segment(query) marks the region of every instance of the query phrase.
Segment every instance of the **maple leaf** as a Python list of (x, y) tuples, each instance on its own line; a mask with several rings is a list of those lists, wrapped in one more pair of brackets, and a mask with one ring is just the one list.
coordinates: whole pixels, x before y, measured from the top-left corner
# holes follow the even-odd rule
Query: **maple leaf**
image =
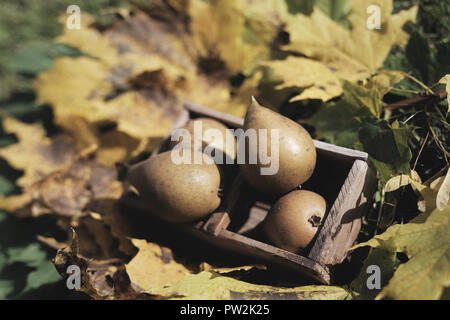
[(275, 298), (290, 299), (347, 299), (351, 297), (350, 293), (344, 288), (329, 286), (303, 286), (289, 289), (273, 286), (257, 285), (238, 280), (232, 277), (241, 272), (250, 272), (254, 269), (266, 270), (265, 266), (255, 265), (242, 265), (231, 267), (217, 267), (204, 262), (197, 264), (188, 264), (178, 255), (176, 260), (171, 249), (154, 242), (132, 238), (132, 243), (140, 250), (126, 266), (126, 270), (133, 285), (140, 292), (167, 298), (200, 299), (271, 299)]
[(381, 70), (372, 77), (364, 85), (365, 88), (370, 89), (376, 88), (381, 98), (389, 92), (390, 92), (394, 85), (401, 81), (404, 77), (403, 73), (396, 71), (385, 70)]
[(292, 87), (299, 87), (304, 90), (299, 94), (290, 99), (291, 102), (300, 100), (311, 99), (319, 99), (325, 102), (342, 94), (343, 92), (338, 77), (329, 69), (323, 64), (310, 59), (298, 57), (289, 57), (285, 60), (276, 60), (264, 63), (262, 64), (273, 69), (276, 77), (281, 78), (282, 84), (278, 85), (275, 89), (282, 89)]
[(144, 295), (140, 294), (131, 287), (131, 283), (124, 266), (123, 262), (118, 259), (111, 259), (99, 260), (89, 259), (82, 255), (80, 251), (80, 246), (78, 234), (73, 230), (73, 237), (69, 245), (59, 248), (53, 262), (55, 267), (62, 277), (67, 278), (68, 276), (67, 271), (69, 266), (74, 265), (80, 267), (81, 282), (82, 286), (75, 289), (86, 294), (95, 299), (142, 299), (146, 298)]
[(116, 180), (116, 172), (114, 168), (106, 167), (92, 160), (77, 160), (67, 168), (51, 172), (40, 180), (33, 184), (26, 187), (22, 195), (14, 195), (7, 197), (1, 196), (2, 201), (0, 208), (6, 209), (10, 211), (19, 211), (21, 216), (37, 216), (47, 213), (53, 213), (64, 217), (76, 217), (81, 215), (84, 208), (89, 202), (95, 199), (108, 198), (118, 198), (122, 193), (122, 184)]
[(67, 135), (60, 135), (51, 139), (47, 137), (44, 128), (40, 123), (28, 124), (10, 117), (3, 117), (3, 126), (6, 132), (15, 134), (19, 142), (0, 149), (0, 156), (9, 162), (13, 168), (24, 171), (24, 175), (17, 180), (17, 185), (21, 187), (25, 187), (29, 186), (43, 178), (48, 174), (59, 169), (62, 169), (70, 165), (75, 158), (77, 153), (76, 145), (74, 139)]
[(106, 198), (118, 198), (122, 192), (122, 185), (116, 179), (116, 171), (113, 167), (115, 162), (124, 161), (130, 155), (132, 146), (137, 144), (130, 137), (113, 130), (102, 133), (97, 132), (82, 118), (65, 118), (66, 124), (65, 131), (57, 134), (51, 138), (47, 137), (44, 129), (40, 123), (28, 124), (10, 117), (3, 117), (3, 126), (6, 131), (13, 133), (17, 136), (18, 142), (0, 149), (0, 157), (4, 158), (12, 167), (25, 172), (17, 181), (17, 185), (22, 188), (22, 194), (14, 194), (7, 197), (0, 195), (0, 208), (17, 214), (21, 216), (38, 216), (44, 213), (54, 213), (58, 215), (72, 217), (80, 215), (84, 206), (93, 199)]
[[(323, 63), (339, 77), (354, 82), (367, 79), (381, 67), (393, 44), (406, 45), (409, 35), (400, 28), (408, 21), (414, 21), (417, 13), (417, 6), (396, 14), (392, 14), (392, 0), (353, 0), (348, 18), (352, 26), (351, 30), (346, 29), (329, 18), (316, 8), (310, 16), (298, 15), (290, 16), (286, 28), (290, 35), (290, 42), (284, 49), (301, 53), (307, 57)], [(368, 30), (366, 22), (368, 18), (366, 11), (370, 5), (377, 5), (381, 11), (381, 30)]]
[(174, 260), (172, 252), (169, 248), (159, 246), (158, 244), (137, 239), (132, 239), (133, 245), (137, 247), (139, 251), (135, 257), (126, 265), (127, 272), (132, 282), (143, 290), (145, 289), (149, 294), (159, 293), (163, 287), (172, 285), (184, 278), (185, 275), (192, 272), (182, 264)]
[(447, 97), (448, 104), (448, 108), (447, 113), (449, 113), (450, 111), (450, 94), (448, 94), (450, 91), (450, 75), (446, 75), (438, 82), (446, 85)]
[(398, 262), (395, 252), (391, 252), (382, 248), (377, 247), (369, 252), (368, 256), (364, 262), (358, 277), (351, 282), (350, 287), (357, 299), (374, 299), (381, 290), (376, 288), (368, 288), (367, 282), (368, 278), (368, 272), (367, 274), (368, 267), (375, 265), (380, 268), (380, 286), (383, 287), (387, 285), (389, 280), (393, 275), (395, 270), (396, 265)]
[(377, 248), (379, 247), (394, 252), (402, 252), (408, 255), (409, 260), (397, 269), (388, 284), (377, 297), (379, 299), (385, 297), (400, 299), (439, 299), (444, 289), (450, 286), (450, 207), (448, 206), (442, 211), (435, 209), (428, 215), (424, 213), (407, 223), (391, 226), (387, 231), (366, 242), (355, 247), (369, 246)]
[[(410, 185), (421, 197), (418, 203), (419, 210), (428, 214), (436, 208), (441, 211), (444, 210), (447, 205), (448, 200), (448, 196), (449, 173), (443, 176), (423, 182), (415, 171), (411, 170), (411, 174), (409, 175), (404, 174), (393, 177), (387, 182), (384, 188), (386, 192), (391, 192), (407, 185)], [(444, 171), (448, 168), (445, 168), (441, 171)]]
[(378, 295), (377, 300), (386, 297), (397, 299), (439, 299), (445, 288), (450, 287), (450, 206), (446, 205), (442, 210), (437, 207), (437, 197), (445, 179), (445, 175), (428, 182), (422, 183), (406, 175), (402, 175), (390, 179), (386, 185), (386, 191), (390, 192), (409, 183), (422, 197), (418, 204), (420, 208), (422, 202), (423, 212), (406, 224), (397, 224), (390, 227), (383, 233), (378, 235), (366, 242), (357, 245), (350, 250), (365, 246), (369, 246), (392, 253), (405, 253), (409, 260), (398, 267), (389, 282)]
[(444, 210), (444, 209), (447, 205), (449, 203), (450, 193), (450, 169), (448, 169), (446, 174), (440, 186), (436, 196), (436, 207), (440, 210)]
[(207, 299), (218, 300), (241, 299), (248, 299), (269, 300), (273, 299), (294, 300), (342, 300), (351, 299), (351, 295), (349, 291), (344, 288), (333, 286), (303, 286), (291, 288), (283, 288), (271, 286), (253, 284), (235, 279), (227, 276), (223, 276), (215, 272), (208, 271), (204, 271), (197, 274), (189, 274), (175, 284), (164, 289), (160, 294), (164, 296), (175, 296), (178, 300), (180, 296), (184, 299), (198, 299), (202, 300)]
[[(166, 135), (181, 109), (184, 102), (196, 103), (239, 116), (244, 115), (251, 96), (256, 94), (257, 82), (250, 79), (243, 82), (241, 90), (230, 85), (229, 78), (239, 67), (229, 60), (235, 59), (237, 52), (251, 53), (249, 46), (241, 42), (244, 25), (242, 9), (238, 2), (224, 1), (205, 2), (201, 1), (192, 1), (181, 7), (179, 14), (192, 14), (190, 28), (177, 21), (178, 16), (161, 19), (152, 18), (158, 13), (151, 10), (146, 14), (139, 12), (117, 23), (111, 28), (102, 33), (93, 27), (93, 18), (85, 15), (84, 24), (80, 31), (75, 33), (67, 29), (56, 41), (69, 45), (82, 51), (85, 55), (74, 59), (62, 57), (57, 59), (51, 69), (40, 74), (35, 84), (40, 102), (49, 104), (53, 107), (56, 123), (63, 124), (65, 117), (75, 115), (84, 118), (92, 123), (117, 122), (117, 130), (141, 141), (141, 145), (135, 149), (142, 150), (147, 144), (149, 139), (157, 141)], [(214, 13), (215, 17), (231, 28), (224, 33), (221, 26), (208, 15)], [(211, 34), (220, 35), (221, 38), (210, 38)], [(210, 28), (205, 28), (204, 23), (211, 23)], [(241, 57), (233, 61), (249, 60)], [(235, 24), (235, 18), (241, 22)]]
[[(317, 135), (321, 138), (325, 138), (331, 143), (346, 147), (354, 148), (358, 138), (358, 134), (361, 127), (361, 119), (373, 117), (381, 112), (381, 104), (377, 90), (369, 90), (354, 84), (348, 81), (342, 81), (342, 85), (344, 92), (343, 97), (336, 101), (321, 104), (318, 112), (308, 119), (305, 122), (315, 127)], [(341, 129), (346, 127), (346, 131)]]
[(271, 51), (271, 46), (286, 20), (287, 8), (284, 1), (269, 0), (256, 5), (250, 0), (239, 1), (235, 0), (218, 0), (206, 1), (191, 0), (189, 4), (189, 14), (191, 18), (192, 41), (197, 49), (199, 57), (217, 56), (221, 58), (232, 73), (242, 72), (246, 75), (251, 74), (256, 67), (259, 60), (269, 59)]
[(126, 266), (126, 270), (134, 286), (139, 287), (141, 291), (151, 294), (155, 294), (162, 295), (166, 292), (165, 288), (172, 286), (183, 279), (187, 275), (205, 271), (214, 272), (220, 274), (226, 274), (237, 271), (248, 271), (254, 268), (265, 269), (265, 266), (253, 265), (242, 265), (235, 267), (216, 267), (206, 262), (196, 263), (187, 263), (184, 258), (179, 256), (175, 259), (173, 251), (166, 246), (162, 246), (155, 242), (150, 242), (140, 239), (131, 239), (132, 243), (139, 251)]

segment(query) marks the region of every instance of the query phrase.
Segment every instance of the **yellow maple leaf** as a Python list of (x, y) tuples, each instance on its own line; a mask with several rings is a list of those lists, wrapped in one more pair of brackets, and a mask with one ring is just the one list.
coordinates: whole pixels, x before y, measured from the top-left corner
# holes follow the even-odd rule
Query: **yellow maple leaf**
[(54, 171), (68, 167), (76, 157), (77, 152), (74, 141), (71, 137), (64, 135), (51, 139), (46, 136), (46, 132), (41, 123), (27, 124), (13, 118), (4, 116), (2, 121), (4, 130), (9, 133), (15, 134), (19, 142), (0, 149), (0, 157), (4, 158), (14, 168), (18, 170), (23, 170), (24, 174), (16, 182), (19, 187), (28, 187), (35, 183)]
[[(377, 71), (381, 67), (391, 48), (394, 44), (405, 45), (408, 39), (408, 34), (401, 29), (407, 21), (414, 21), (417, 13), (417, 7), (402, 11), (396, 14), (392, 14), (392, 0), (352, 0), (351, 5), (351, 10), (348, 18), (352, 26), (351, 30), (346, 29), (329, 18), (316, 8), (310, 16), (296, 15), (289, 18), (287, 29), (290, 35), (290, 42), (284, 49), (298, 52), (310, 58), (321, 62), (340, 77), (353, 82), (366, 79)], [(368, 16), (367, 8), (373, 4), (380, 9), (380, 29), (370, 30), (367, 25)]]
[(184, 278), (186, 274), (192, 272), (182, 264), (177, 262), (173, 259), (172, 252), (169, 248), (159, 246), (158, 244), (138, 239), (132, 239), (132, 242), (139, 250), (136, 256), (125, 266), (130, 279), (134, 284), (152, 294), (157, 294), (166, 286), (174, 284)]
[(270, 286), (253, 284), (222, 275), (209, 271), (204, 271), (197, 274), (188, 274), (181, 280), (175, 284), (165, 288), (159, 293), (162, 295), (179, 297), (183, 299), (208, 300), (248, 299), (261, 300), (279, 299), (288, 300), (343, 300), (351, 298), (351, 294), (344, 288), (333, 286), (303, 286), (291, 288), (285, 288)]
[(276, 77), (282, 78), (283, 83), (278, 85), (276, 89), (282, 89), (292, 87), (297, 87), (304, 88), (302, 92), (289, 100), (294, 101), (309, 99), (319, 99), (325, 102), (342, 94), (343, 91), (338, 78), (335, 74), (322, 63), (310, 59), (299, 57), (289, 57), (285, 60), (277, 60), (264, 63), (262, 64), (273, 69)]
[(233, 272), (248, 271), (255, 268), (264, 269), (266, 267), (257, 265), (230, 267), (214, 267), (205, 262), (201, 263), (198, 270), (192, 270), (174, 259), (172, 252), (169, 248), (145, 240), (131, 239), (132, 243), (139, 249), (138, 253), (126, 266), (126, 270), (134, 286), (143, 292), (168, 298), (183, 299), (275, 299), (346, 299), (351, 298), (351, 294), (344, 288), (329, 286), (303, 286), (292, 288), (286, 288), (263, 285), (256, 285), (223, 275)]
[(446, 174), (445, 176), (440, 183), (436, 198), (436, 207), (440, 210), (444, 210), (444, 208), (448, 205), (450, 197), (450, 169), (448, 169)]
[(411, 177), (408, 175), (399, 175), (391, 178), (386, 184), (384, 190), (386, 192), (391, 192), (410, 184), (412, 188), (420, 194), (421, 198), (418, 203), (418, 207), (422, 212), (429, 213), (436, 208), (442, 211), (446, 208), (449, 197), (449, 188), (450, 174), (447, 168), (444, 167), (446, 174), (438, 177), (434, 177), (430, 180), (422, 183), (420, 178), (415, 171), (411, 171)]
[(387, 285), (376, 298), (380, 299), (386, 297), (397, 299), (439, 299), (445, 288), (450, 286), (450, 206), (446, 206), (443, 211), (435, 209), (429, 213), (422, 213), (407, 224), (398, 224), (390, 227), (383, 233), (366, 242), (360, 244), (353, 248), (368, 246), (385, 249), (391, 252), (404, 252), (410, 259), (405, 263), (400, 265)]
[(403, 73), (398, 71), (385, 70), (381, 70), (370, 79), (364, 86), (365, 88), (369, 89), (376, 88), (381, 98), (389, 92), (393, 88), (395, 84), (402, 80), (404, 77)]
[(278, 30), (285, 21), (287, 10), (284, 1), (267, 0), (256, 5), (250, 0), (216, 0), (208, 1), (190, 0), (188, 11), (191, 18), (192, 42), (197, 49), (199, 57), (206, 57), (216, 55), (222, 59), (230, 70), (234, 73), (252, 69), (255, 65), (255, 60), (267, 58), (270, 51), (270, 44), (277, 35)]
[[(92, 123), (116, 122), (118, 130), (142, 142), (136, 149), (141, 150), (147, 145), (149, 140), (157, 141), (166, 135), (181, 109), (184, 102), (196, 103), (238, 116), (244, 115), (251, 96), (255, 94), (254, 90), (247, 90), (250, 83), (254, 89), (257, 84), (251, 78), (244, 81), (242, 93), (230, 85), (229, 80), (230, 71), (219, 65), (219, 70), (204, 70), (205, 66), (200, 63), (197, 48), (191, 44), (196, 43), (193, 39), (203, 39), (205, 49), (210, 43), (198, 34), (189, 35), (188, 30), (172, 28), (170, 23), (158, 21), (140, 11), (123, 21), (119, 21), (114, 27), (104, 32), (100, 32), (92, 26), (93, 19), (86, 14), (83, 27), (75, 31), (66, 29), (56, 41), (78, 48), (87, 55), (75, 59), (64, 57), (58, 58), (51, 69), (40, 74), (35, 83), (39, 102), (49, 104), (54, 108), (55, 121), (62, 126), (65, 122), (64, 118), (71, 116), (82, 117)], [(221, 43), (232, 38), (216, 39), (215, 46), (224, 47)], [(225, 8), (232, 7), (228, 2), (221, 2), (227, 16)], [(206, 67), (215, 66), (213, 61), (206, 61)], [(213, 5), (208, 3), (206, 9), (210, 10)], [(234, 46), (228, 42), (227, 48)], [(201, 10), (197, 14), (201, 18)]]
[(441, 84), (445, 84), (446, 86), (447, 95), (448, 107), (447, 113), (449, 113), (450, 111), (450, 93), (449, 95), (450, 89), (450, 75), (446, 75), (438, 82)]
[[(52, 69), (39, 75), (36, 84), (39, 102), (51, 104), (54, 108), (55, 117), (57, 122), (62, 118), (75, 115), (82, 117), (91, 122), (117, 122), (119, 130), (139, 139), (164, 136), (170, 128), (181, 107), (181, 103), (174, 98), (166, 99), (160, 96), (150, 99), (143, 93), (133, 90), (127, 91), (109, 100), (108, 95), (113, 95), (116, 89), (109, 78), (114, 77), (114, 71), (104, 66), (102, 61), (86, 57), (81, 57), (77, 59), (61, 58), (56, 60)], [(120, 68), (120, 64), (115, 67)]]

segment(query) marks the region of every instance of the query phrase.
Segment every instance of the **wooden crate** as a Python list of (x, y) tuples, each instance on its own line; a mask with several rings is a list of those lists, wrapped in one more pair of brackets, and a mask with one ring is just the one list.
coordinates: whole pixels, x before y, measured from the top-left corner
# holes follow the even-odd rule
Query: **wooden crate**
[[(302, 255), (292, 253), (273, 246), (265, 239), (259, 225), (264, 219), (270, 207), (277, 199), (259, 194), (250, 187), (241, 179), (238, 169), (227, 175), (233, 177), (226, 184), (221, 206), (213, 213), (203, 220), (190, 224), (181, 224), (180, 228), (209, 242), (233, 252), (255, 257), (268, 263), (286, 267), (324, 284), (333, 283), (332, 267), (343, 262), (348, 253), (348, 249), (354, 244), (361, 227), (361, 218), (369, 205), (375, 190), (376, 180), (372, 171), (368, 166), (366, 153), (337, 146), (314, 140), (317, 153), (317, 164), (313, 175), (301, 188), (321, 194), (327, 201), (329, 208), (325, 220), (314, 239)], [(189, 120), (199, 117), (209, 117), (222, 122), (231, 128), (239, 128), (243, 126), (243, 119), (235, 117), (193, 104), (187, 104), (172, 128), (183, 127)], [(170, 140), (169, 134), (151, 156), (167, 150)]]

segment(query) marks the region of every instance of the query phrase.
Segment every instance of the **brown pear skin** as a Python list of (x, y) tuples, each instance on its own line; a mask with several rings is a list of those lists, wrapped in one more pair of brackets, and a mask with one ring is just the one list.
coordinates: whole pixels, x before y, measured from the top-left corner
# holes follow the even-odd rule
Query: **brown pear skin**
[(251, 185), (255, 189), (264, 193), (276, 194), (280, 195), (294, 189), (306, 181), (312, 176), (316, 163), (316, 149), (313, 141), (309, 133), (299, 124), (269, 109), (262, 106), (254, 99), (248, 109), (244, 122), (244, 130), (253, 129), (268, 129), (269, 136), (267, 145), (270, 151), (271, 140), (270, 135), (271, 129), (279, 129), (279, 167), (278, 172), (274, 175), (261, 175), (260, 168), (264, 166), (259, 162), (259, 156), (256, 164), (250, 164), (247, 157), (245, 164), (240, 164), (240, 171), (245, 181)]
[[(234, 136), (229, 129), (225, 125), (218, 121), (212, 118), (200, 117), (201, 118), (192, 119), (184, 126), (182, 128), (187, 130), (191, 135), (191, 140), (189, 144), (191, 148), (194, 148), (194, 122), (199, 120), (202, 124), (202, 129), (204, 134), (208, 129), (216, 129), (220, 131), (222, 135), (223, 139), (221, 142), (222, 146), (222, 151), (224, 156), (223, 163), (226, 163), (226, 158), (229, 158), (227, 162), (233, 163), (236, 157), (236, 140)], [(201, 141), (200, 146), (202, 152), (209, 145), (219, 145), (213, 139), (209, 139), (205, 137), (201, 137)], [(179, 143), (183, 144), (187, 143), (182, 140), (181, 142), (176, 141), (172, 141), (169, 145), (169, 149), (173, 149)], [(182, 146), (186, 148), (186, 145)]]
[[(178, 223), (189, 222), (194, 221), (206, 216), (214, 211), (220, 204), (221, 200), (219, 196), (220, 176), (218, 168), (214, 163), (210, 164), (206, 164), (204, 160), (202, 164), (175, 164), (171, 158), (171, 151), (167, 151), (150, 158), (131, 167), (128, 173), (128, 178), (130, 182), (138, 191), (140, 196), (149, 207), (150, 211), (163, 220)], [(199, 153), (199, 151), (192, 151)]]
[(327, 204), (323, 197), (313, 192), (305, 190), (295, 190), (280, 198), (272, 207), (263, 223), (263, 230), (269, 240), (276, 246), (287, 251), (300, 254), (302, 250), (307, 247), (316, 234), (323, 221), (326, 212)]

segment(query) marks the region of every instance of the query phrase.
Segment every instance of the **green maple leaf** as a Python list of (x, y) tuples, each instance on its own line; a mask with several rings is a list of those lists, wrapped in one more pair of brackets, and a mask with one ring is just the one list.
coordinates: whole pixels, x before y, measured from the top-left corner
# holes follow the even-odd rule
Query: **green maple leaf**
[(376, 90), (369, 90), (345, 80), (342, 83), (344, 94), (342, 98), (335, 102), (325, 103), (320, 106), (319, 111), (304, 122), (315, 127), (318, 138), (324, 138), (330, 143), (346, 147), (353, 148), (359, 140), (358, 133), (362, 125), (361, 119), (371, 118), (380, 112), (381, 104)]

